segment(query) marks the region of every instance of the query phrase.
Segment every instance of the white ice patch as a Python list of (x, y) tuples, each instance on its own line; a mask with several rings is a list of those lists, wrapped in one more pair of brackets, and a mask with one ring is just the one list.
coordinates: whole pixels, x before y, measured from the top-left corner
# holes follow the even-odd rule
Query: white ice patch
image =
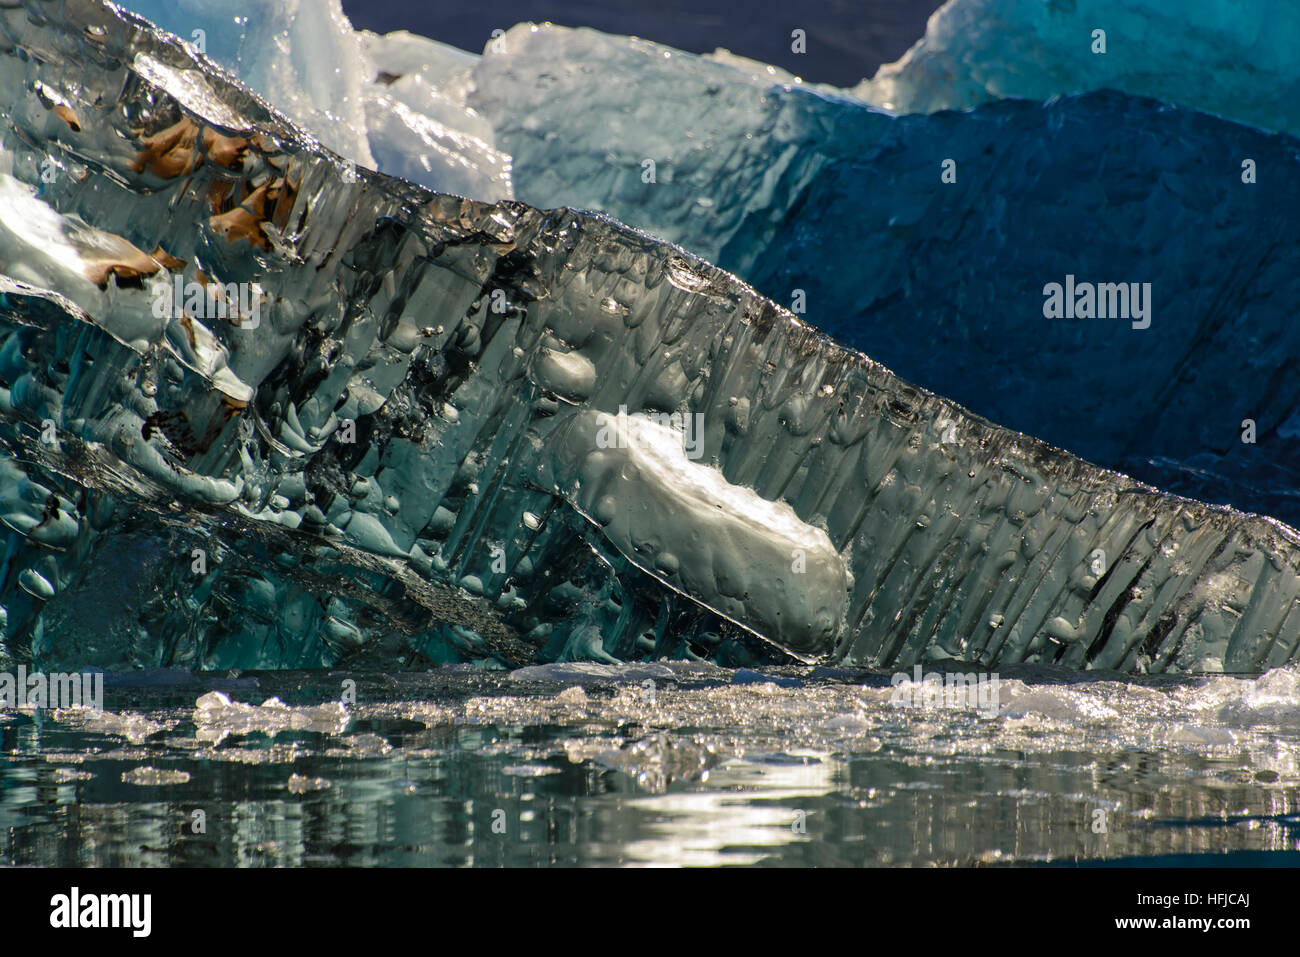
[(729, 483), (718, 469), (690, 460), (687, 456), (682, 433), (641, 414), (618, 416), (588, 410), (576, 415), (550, 445), (541, 478), (597, 525), (625, 557), (670, 586), (807, 660), (830, 651), (845, 615), (848, 591), (848, 572), (825, 531), (801, 520), (788, 504), (765, 500), (750, 488)]
[[(0, 172), (0, 273), (37, 288), (32, 291), (59, 289), (94, 322), (122, 342), (143, 353), (169, 320), (157, 318), (152, 310), (161, 284), (169, 284), (172, 276), (164, 270), (144, 280), (142, 289), (117, 288), (111, 296), (98, 289), (87, 276), (92, 261), (120, 259), (129, 262), (141, 252), (120, 236), (91, 227), (75, 215), (64, 216), (41, 199), (32, 187)], [(171, 354), (211, 382), (215, 388), (240, 401), (249, 401), (254, 391), (228, 368), (229, 351), (200, 321), (191, 318), (189, 331), (172, 319), (174, 335), (167, 337)]]
[(8, 175), (0, 174), (0, 268), (10, 277), (37, 287), (60, 289), (83, 305), (96, 291), (93, 283), (86, 276), (86, 266), (79, 250), (66, 236), (63, 217), (36, 195), (35, 189)]
[[(375, 86), (366, 92), (366, 115), (372, 151), (383, 172), (402, 177), (437, 191), (470, 197), (488, 202), (512, 198), (510, 157), (494, 149), (489, 143), (465, 130), (467, 111), (450, 108), (440, 112), (461, 114), (459, 122), (449, 123), (434, 115), (437, 96), (432, 91), (424, 99), (425, 110), (421, 111), (402, 99), (395, 83), (393, 90)], [(420, 83), (414, 79), (402, 83), (403, 89), (417, 89)]]
[(395, 31), (383, 35), (364, 30), (357, 32), (365, 56), (371, 68), (372, 76), (381, 70), (399, 77), (418, 75), (432, 83), (442, 83), (471, 68), (479, 60), (478, 56), (460, 49), (408, 31)]

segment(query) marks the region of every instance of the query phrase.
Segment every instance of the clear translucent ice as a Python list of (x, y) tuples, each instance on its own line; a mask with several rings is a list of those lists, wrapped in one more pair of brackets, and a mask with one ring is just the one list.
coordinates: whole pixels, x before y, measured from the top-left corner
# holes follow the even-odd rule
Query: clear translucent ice
[[(366, 137), (381, 169), (437, 189), (490, 200), (516, 195), (533, 206), (599, 209), (719, 264), (784, 305), (801, 291), (807, 320), (912, 380), (941, 392), (984, 416), (1172, 492), (1300, 523), (1300, 381), (1287, 370), (1300, 345), (1291, 305), (1300, 297), (1300, 257), (1291, 236), (1300, 205), (1295, 142), (1137, 95), (1148, 94), (1269, 128), (1280, 128), (1295, 80), (1285, 52), (1295, 13), (1260, 3), (1243, 9), (1194, 4), (1171, 15), (1148, 3), (1100, 13), (1096, 4), (956, 2), (943, 9), (897, 75), (897, 83), (923, 92), (974, 77), (973, 112), (900, 117), (863, 105), (857, 92), (804, 83), (781, 71), (728, 53), (699, 57), (640, 40), (548, 25), (517, 24), (477, 57), (410, 34), (359, 34), (370, 68), (351, 78), (368, 104)], [(1152, 327), (1140, 332), (1123, 320), (1045, 320), (1042, 289), (1069, 274), (1084, 282), (1150, 282)], [(335, 46), (354, 42), (347, 22), (319, 13), (316, 31), (331, 33)], [(1093, 20), (1109, 29), (1107, 55), (1091, 53)], [(169, 9), (161, 22), (184, 35), (194, 15)], [(1049, 102), (993, 101), (998, 93), (1037, 97), (1092, 90)], [(265, 44), (271, 57), (275, 36), (249, 31), (240, 44)], [(977, 79), (1000, 68), (1007, 80), (984, 91)], [(1254, 420), (1259, 442), (1240, 442), (1243, 419)], [(297, 96), (328, 106), (327, 92), (305, 87)], [(946, 160), (954, 161), (955, 184), (939, 180)], [(1253, 184), (1242, 183), (1245, 158), (1257, 167)], [(968, 105), (950, 98), (904, 108)], [(1203, 57), (1187, 56), (1187, 44), (1215, 48)], [(257, 73), (225, 60), (257, 88)], [(1232, 382), (1230, 402), (1212, 383)]]
[[(1292, 306), (1300, 297), (1300, 249), (1292, 240), (1300, 203), (1296, 141), (1162, 103), (1106, 90), (1051, 102), (1000, 101), (966, 112), (899, 117), (799, 84), (757, 65), (690, 56), (651, 43), (561, 27), (519, 25), (468, 71), (466, 101), (495, 127), (495, 143), (513, 157), (516, 196), (534, 205), (597, 209), (675, 243), (733, 272), (785, 306), (801, 291), (808, 321), (901, 374), (1009, 427), (1178, 493), (1300, 523), (1300, 381), (1288, 371), (1300, 343)], [(1135, 330), (1127, 319), (1045, 319), (1043, 287), (1069, 275), (1083, 282), (1151, 283), (1150, 328)], [(1263, 82), (1245, 65), (1215, 74), (1214, 83)], [(1255, 420), (1259, 442), (1242, 443), (1242, 421)], [(1257, 183), (1243, 183), (1243, 159), (1255, 165)], [(942, 182), (943, 163), (951, 158), (956, 182)], [(636, 77), (629, 85), (605, 83), (608, 75)], [(654, 161), (654, 182), (646, 182), (646, 161)]]
[(365, 130), (366, 111), (362, 89), (368, 80), (361, 39), (351, 28), (339, 0), (134, 0), (122, 5), (194, 44), (202, 41), (202, 49), (213, 59), (239, 75), (242, 80), (315, 135), (327, 147), (362, 165), (374, 166)]
[[(1300, 636), (1300, 541), (1285, 525), (1166, 496), (976, 417), (832, 342), (715, 266), (598, 215), (458, 199), (346, 166), (296, 127), (181, 46), (90, 0), (30, 4), (0, 13), (4, 180), (14, 214), (0, 221), (5, 341), (0, 348), (8, 537), (3, 597), (8, 654), (53, 663), (306, 666), (359, 660), (508, 662), (696, 656), (737, 663), (773, 652), (754, 633), (800, 657), (889, 667), (927, 661), (1054, 662), (1077, 668), (1259, 670), (1293, 659)], [(156, 284), (199, 273), (230, 283), (257, 281), (265, 294), (258, 323), (154, 316)], [(601, 446), (590, 426), (624, 407), (636, 422), (656, 414), (700, 414), (703, 455)], [(699, 509), (734, 509), (703, 542)], [(736, 507), (757, 498), (770, 503), (771, 521)], [(142, 267), (132, 251), (156, 250), (158, 270)], [(47, 183), (40, 164), (51, 156), (60, 172)], [(47, 419), (57, 427), (54, 444), (40, 441)]]

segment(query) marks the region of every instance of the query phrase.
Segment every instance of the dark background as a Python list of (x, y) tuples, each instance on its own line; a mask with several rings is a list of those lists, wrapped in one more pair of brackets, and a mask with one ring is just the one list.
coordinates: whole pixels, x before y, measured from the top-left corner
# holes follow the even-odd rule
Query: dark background
[[(721, 47), (762, 62), (777, 65), (809, 81), (848, 86), (874, 74), (879, 64), (894, 61), (924, 34), (926, 21), (942, 0), (818, 0), (801, 4), (792, 0), (485, 0), (478, 2), (459, 0), (343, 0), (343, 7), (355, 27), (382, 33), (404, 29), (480, 54), (495, 29), (507, 29), (519, 21), (551, 22), (567, 26), (588, 26), (608, 33), (634, 35), (694, 53), (707, 53)], [(791, 52), (791, 32), (798, 27), (806, 31), (806, 54)]]

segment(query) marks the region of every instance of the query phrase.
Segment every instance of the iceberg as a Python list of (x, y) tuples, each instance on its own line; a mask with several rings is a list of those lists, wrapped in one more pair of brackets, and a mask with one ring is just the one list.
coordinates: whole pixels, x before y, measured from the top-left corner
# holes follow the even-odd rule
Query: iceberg
[[(521, 25), (507, 32), (503, 52), (489, 51), (468, 73), (466, 102), (494, 125), (497, 144), (513, 156), (515, 195), (530, 204), (602, 210), (719, 264), (828, 332), (908, 378), (948, 395), (982, 415), (1163, 488), (1299, 523), (1300, 393), (1288, 367), (1300, 348), (1291, 305), (1300, 298), (1300, 267), (1290, 225), (1300, 214), (1300, 184), (1289, 174), (1298, 152), (1295, 140), (1112, 90), (1036, 102), (999, 101), (962, 113), (898, 117), (746, 66), (678, 53), (653, 44), (562, 27)], [(1149, 327), (1120, 317), (1046, 316), (1046, 290), (1078, 279), (1079, 284), (1151, 284)], [(634, 76), (635, 98), (603, 77)]]
[[(830, 661), (891, 669), (923, 662), (1032, 663), (1139, 671), (1260, 671), (1295, 659), (1300, 641), (1300, 536), (1282, 523), (1165, 494), (989, 421), (902, 379), (691, 253), (597, 213), (459, 198), (355, 167), (186, 44), (99, 0), (32, 1), (0, 11), (0, 183), (14, 210), (0, 222), (0, 436), (5, 476), (4, 656), (50, 663), (238, 668), (319, 667), (370, 660), (412, 667), (454, 661), (513, 668), (567, 660)], [(664, 421), (697, 423), (690, 441)]]
[[(520, 24), (488, 44), (481, 58), (411, 34), (358, 34), (369, 67), (360, 76), (369, 143), (381, 170), (456, 195), (603, 211), (715, 262), (851, 346), (989, 418), (1170, 491), (1300, 523), (1299, 395), (1286, 368), (1299, 346), (1289, 317), (1300, 273), (1288, 227), (1300, 208), (1294, 179), (1281, 173), (1295, 160), (1295, 142), (1114, 90), (1036, 102), (990, 102), (968, 113), (903, 117), (862, 104), (861, 93), (811, 83), (723, 51), (703, 58), (637, 39), (548, 25)], [(1077, 280), (1081, 287), (1149, 287), (1152, 328), (1113, 318), (1045, 317), (1045, 290)], [(1285, 83), (1261, 84), (1256, 71), (1276, 62), (1256, 11), (1204, 31), (1246, 57), (1221, 66), (1210, 89), (1285, 90)], [(1162, 39), (1154, 62), (1144, 53), (1141, 76), (1165, 76), (1165, 85), (1109, 83), (1094, 63), (1132, 64), (1132, 52), (1080, 53), (1079, 82), (1037, 91), (1044, 96), (1111, 85), (1152, 95), (1187, 89), (1187, 56), (1169, 54)], [(1094, 8), (1034, 3), (1007, 7), (1016, 42), (1077, 42)], [(950, 28), (989, 11), (959, 0), (940, 11), (918, 50), (934, 48), (939, 36), (987, 39), (993, 33)], [(1250, 96), (1182, 101), (1249, 122)], [(1143, 5), (1125, 14), (1123, 36), (1146, 35), (1161, 16)], [(347, 21), (321, 16), (317, 29), (352, 43)], [(160, 10), (161, 23), (183, 33), (192, 15)], [(1077, 62), (1052, 46), (1038, 58), (1059, 65)], [(257, 88), (259, 77), (231, 58), (224, 62)], [(1221, 402), (1215, 382), (1233, 382), (1233, 402)], [(323, 111), (330, 93), (303, 87)], [(1194, 23), (1219, 23), (1197, 7)], [(975, 65), (1006, 60), (972, 55)]]
[(883, 65), (874, 77), (853, 88), (853, 95), (891, 110), (920, 113), (967, 108), (998, 99), (1013, 97), (1042, 101), (1060, 95), (1111, 89), (1189, 107), (1272, 131), (1300, 133), (1300, 80), (1293, 54), (1295, 36), (1300, 35), (1300, 9), (1285, 0), (1260, 0), (1246, 4), (1193, 0), (1172, 6), (1159, 0), (1134, 0), (1121, 6), (1101, 0), (950, 0), (929, 19), (925, 35), (896, 63)]

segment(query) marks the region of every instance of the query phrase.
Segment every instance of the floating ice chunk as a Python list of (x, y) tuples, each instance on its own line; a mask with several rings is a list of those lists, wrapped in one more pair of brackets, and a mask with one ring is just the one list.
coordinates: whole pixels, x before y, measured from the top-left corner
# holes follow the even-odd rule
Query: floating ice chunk
[(122, 782), (141, 787), (168, 786), (188, 783), (191, 775), (188, 771), (172, 769), (160, 769), (148, 766), (143, 766), (132, 769), (122, 774)]
[(290, 777), (286, 787), (291, 794), (299, 795), (329, 789), (333, 783), (327, 779), (319, 777), (310, 777), (294, 773)]
[(54, 718), (59, 724), (85, 731), (124, 738), (133, 745), (141, 744), (150, 737), (174, 726), (175, 721), (159, 722), (139, 713), (127, 712), (98, 711), (88, 708), (75, 709), (65, 709), (55, 712)]
[(290, 707), (277, 698), (269, 698), (260, 706), (233, 701), (222, 692), (214, 691), (199, 697), (192, 717), (197, 728), (196, 736), (201, 742), (218, 743), (229, 734), (244, 734), (259, 732), (272, 736), (285, 730), (304, 730), (335, 734), (342, 733), (350, 719), (342, 702), (331, 702), (316, 706)]
[(76, 769), (59, 767), (55, 769), (52, 775), (53, 782), (60, 784), (68, 784), (92, 779), (95, 775), (91, 772)]
[(1020, 681), (1013, 680), (1000, 683), (999, 694), (1000, 714), (1009, 717), (1021, 717), (1039, 715), (1059, 721), (1075, 722), (1094, 721), (1117, 717), (1119, 712), (1098, 700), (1087, 690), (1076, 691), (1065, 685), (1057, 686), (1027, 685)]
[(561, 768), (537, 764), (519, 764), (515, 765), (508, 765), (502, 768), (502, 773), (508, 776), (529, 778), (546, 776), (561, 773)]
[(344, 738), (343, 742), (352, 754), (369, 755), (383, 755), (392, 751), (392, 745), (381, 735), (370, 733), (364, 733), (350, 735)]
[(586, 683), (637, 683), (648, 680), (661, 681), (676, 681), (675, 673), (665, 665), (653, 663), (606, 664), (587, 662), (557, 662), (543, 665), (535, 665), (513, 670), (509, 676), (512, 681), (541, 681), (580, 685)]
[(1215, 723), (1235, 727), (1250, 727), (1262, 724), (1278, 725), (1284, 727), (1300, 727), (1300, 672), (1294, 666), (1274, 669), (1255, 679), (1217, 678), (1207, 682), (1201, 693), (1194, 698), (1194, 707), (1198, 712), (1212, 718)]
[(619, 749), (606, 751), (594, 759), (596, 763), (610, 769), (619, 771), (634, 779), (639, 786), (655, 793), (663, 793), (672, 782), (706, 780), (710, 770), (732, 756), (720, 751), (714, 743), (705, 741), (683, 740), (658, 733), (630, 743)]

